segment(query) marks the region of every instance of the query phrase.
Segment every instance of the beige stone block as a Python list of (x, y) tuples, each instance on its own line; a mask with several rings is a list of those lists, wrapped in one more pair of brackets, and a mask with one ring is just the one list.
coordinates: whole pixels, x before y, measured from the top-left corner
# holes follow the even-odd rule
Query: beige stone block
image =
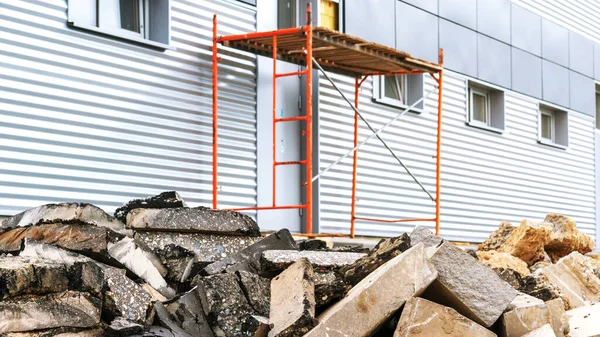
[(507, 253), (516, 257), (517, 257), (525, 262), (530, 266), (539, 261), (544, 260), (544, 247), (550, 238), (551, 229), (551, 225), (547, 223), (536, 222), (528, 220), (523, 220), (518, 228), (512, 232), (504, 244), (502, 244), (496, 251)]
[(593, 337), (600, 336), (600, 304), (593, 305), (583, 306), (567, 311), (567, 314), (569, 321), (570, 328), (569, 337)]
[(507, 269), (511, 269), (516, 271), (522, 276), (527, 276), (530, 272), (526, 263), (518, 258), (507, 253), (491, 250), (489, 251), (479, 251), (476, 253), (479, 261), (484, 264), (492, 268)]
[(551, 224), (553, 228), (550, 239), (545, 245), (545, 249), (553, 262), (575, 251), (584, 254), (591, 252), (594, 247), (594, 242), (592, 238), (586, 234), (580, 231), (576, 227), (576, 222), (571, 218), (567, 216), (558, 214), (548, 214), (544, 221)]
[(522, 336), (523, 337), (556, 337), (555, 333), (554, 332), (549, 324), (547, 324), (543, 326)]

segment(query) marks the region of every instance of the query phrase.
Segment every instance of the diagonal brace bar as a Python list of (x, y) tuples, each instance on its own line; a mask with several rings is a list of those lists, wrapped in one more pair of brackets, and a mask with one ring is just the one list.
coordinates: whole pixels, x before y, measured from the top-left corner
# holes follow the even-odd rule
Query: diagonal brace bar
[[(383, 130), (392, 124), (407, 112), (414, 108), (418, 104), (427, 98), (431, 94), (439, 88), (436, 86), (424, 96), (401, 112), (367, 138), (359, 144), (342, 156), (337, 160), (326, 168), (324, 169), (318, 174), (312, 178), (311, 182), (314, 182), (327, 172), (362, 146), (378, 135), (383, 132)], [(433, 197), (431, 201), (436, 201)]]
[[(358, 110), (348, 99), (344, 94), (337, 86), (334, 82), (327, 74), (324, 70), (319, 64), (313, 56), (313, 62), (319, 69), (322, 73), (329, 81), (342, 97), (367, 126), (371, 130), (384, 146), (390, 153), (406, 171), (411, 177), (421, 188), (430, 198), (433, 202), (435, 199), (432, 195), (418, 180), (412, 173), (409, 169), (393, 151), (387, 144), (379, 135), (376, 131), (368, 122), (362, 115)], [(413, 107), (420, 102), (419, 100)], [(313, 181), (316, 180), (317, 176)]]

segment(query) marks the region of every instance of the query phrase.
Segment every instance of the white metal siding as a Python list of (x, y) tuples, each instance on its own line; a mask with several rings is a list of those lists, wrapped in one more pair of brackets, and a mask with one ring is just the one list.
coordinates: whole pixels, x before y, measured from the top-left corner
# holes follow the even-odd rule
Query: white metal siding
[(511, 0), (515, 3), (524, 7), (541, 16), (594, 41), (600, 44), (600, 1), (594, 0)]
[[(43, 203), (75, 200), (94, 203), (110, 212), (131, 198), (148, 196), (164, 190), (178, 190), (191, 205), (211, 205), (211, 146), (212, 142), (211, 79), (212, 15), (218, 13), (220, 34), (231, 34), (256, 30), (256, 12), (225, 1), (172, 1), (172, 45), (176, 50), (159, 51), (67, 28), (67, 0), (2, 1), (0, 5), (0, 214), (9, 215)], [(234, 51), (222, 51), (220, 69), (220, 139), (219, 174), (221, 190), (219, 207), (252, 206), (256, 204), (256, 56)]]
[[(506, 92), (506, 133), (499, 134), (466, 126), (466, 80), (461, 76), (447, 72), (444, 84), (444, 100), (442, 158), (441, 235), (449, 239), (473, 242), (481, 241), (504, 220), (518, 223), (525, 218), (542, 220), (546, 213), (556, 212), (573, 216), (585, 233), (594, 234), (594, 177), (594, 119), (578, 113), (571, 113), (569, 119), (569, 149), (563, 150), (537, 144), (537, 102), (521, 95)], [(358, 171), (357, 216), (389, 219), (434, 218), (434, 205), (382, 146), (376, 138), (359, 151)], [(437, 93), (433, 93), (426, 101), (426, 111), (421, 115), (409, 113), (402, 117), (382, 136), (431, 193), (435, 193), (435, 144)], [(352, 147), (352, 111), (327, 82), (322, 79), (320, 102), (320, 129), (321, 168), (326, 167)], [(321, 232), (348, 232), (350, 220), (351, 184), (352, 161), (350, 156), (321, 180)], [(359, 106), (365, 117), (377, 128), (402, 111), (372, 102), (371, 80), (363, 83)], [(391, 236), (411, 230), (415, 223), (390, 224), (358, 221), (356, 231), (357, 235)], [(349, 98), (353, 98), (353, 79), (335, 75), (336, 80)], [(361, 121), (359, 142), (371, 134)], [(433, 88), (434, 82), (427, 74), (425, 93)]]

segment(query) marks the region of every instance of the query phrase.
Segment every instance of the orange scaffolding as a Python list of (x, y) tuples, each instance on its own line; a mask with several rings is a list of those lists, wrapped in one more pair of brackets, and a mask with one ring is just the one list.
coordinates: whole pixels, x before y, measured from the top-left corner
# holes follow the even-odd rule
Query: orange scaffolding
[[(218, 209), (218, 86), (218, 44), (268, 57), (273, 58), (272, 111), (273, 138), (272, 179), (272, 205), (230, 209), (238, 211), (253, 210), (302, 209), (306, 211), (306, 233), (312, 234), (312, 183), (352, 153), (353, 155), (352, 192), (350, 236), (354, 238), (355, 220), (387, 222), (434, 221), (436, 225), (436, 235), (439, 235), (440, 219), (440, 186), (443, 64), (443, 53), (440, 49), (438, 64), (415, 58), (404, 52), (322, 27), (313, 27), (311, 17), (311, 7), (307, 5), (307, 25), (299, 27), (263, 32), (255, 32), (237, 35), (217, 36), (217, 16), (213, 17), (212, 73), (213, 103), (213, 177), (212, 181), (213, 209)], [(408, 169), (379, 135), (389, 125), (426, 98), (424, 97), (403, 111), (388, 123), (378, 130), (374, 130), (358, 111), (359, 89), (362, 83), (370, 76), (380, 76), (414, 74), (430, 74), (437, 83), (438, 99), (438, 107), (436, 157), (436, 194), (435, 199)], [(407, 172), (435, 203), (435, 217), (426, 219), (411, 219), (391, 220), (356, 217), (356, 195), (358, 148), (376, 136)], [(354, 110), (354, 148), (331, 165), (313, 177), (312, 168), (312, 82), (313, 64), (322, 72)], [(306, 112), (304, 116), (285, 118), (276, 118), (276, 105), (277, 79), (282, 77), (305, 75), (306, 83)], [(285, 165), (305, 165), (307, 180), (302, 184), (306, 191), (306, 203), (298, 205), (276, 205), (277, 167)], [(295, 161), (277, 161), (275, 148), (276, 138), (276, 125), (280, 123), (302, 121), (306, 124), (302, 134), (306, 139), (306, 152), (303, 159)], [(355, 90), (354, 105), (348, 100), (329, 77), (325, 71), (355, 77)], [(304, 70), (295, 72), (277, 73), (277, 59), (303, 66)], [(359, 144), (358, 139), (358, 121), (360, 117), (374, 134)]]

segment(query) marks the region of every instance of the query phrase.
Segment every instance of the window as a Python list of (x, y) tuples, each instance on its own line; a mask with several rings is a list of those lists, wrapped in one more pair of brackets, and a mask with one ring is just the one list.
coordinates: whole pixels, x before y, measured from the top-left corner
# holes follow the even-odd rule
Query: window
[(319, 26), (328, 28), (334, 30), (339, 30), (339, 0), (320, 0), (320, 19)]
[(503, 132), (505, 123), (504, 112), (504, 91), (486, 86), (477, 82), (468, 81), (468, 105), (467, 124), (476, 127), (496, 132)]
[[(411, 106), (420, 99), (421, 99), (424, 94), (423, 83), (423, 75), (392, 75), (388, 76), (383, 76), (375, 77), (373, 89), (373, 98), (376, 102), (400, 108), (405, 108)], [(422, 101), (413, 108), (413, 112), (421, 112), (423, 108), (423, 103)]]
[(167, 48), (170, 41), (170, 0), (69, 0), (68, 5), (68, 24), (71, 26), (113, 36), (118, 38), (152, 45), (163, 48)]
[(297, 6), (297, 0), (278, 0), (277, 3), (278, 29), (280, 29), (296, 27), (297, 16), (296, 12)]
[(538, 131), (538, 142), (542, 144), (563, 148), (568, 147), (568, 112), (545, 104), (540, 104), (539, 108)]

